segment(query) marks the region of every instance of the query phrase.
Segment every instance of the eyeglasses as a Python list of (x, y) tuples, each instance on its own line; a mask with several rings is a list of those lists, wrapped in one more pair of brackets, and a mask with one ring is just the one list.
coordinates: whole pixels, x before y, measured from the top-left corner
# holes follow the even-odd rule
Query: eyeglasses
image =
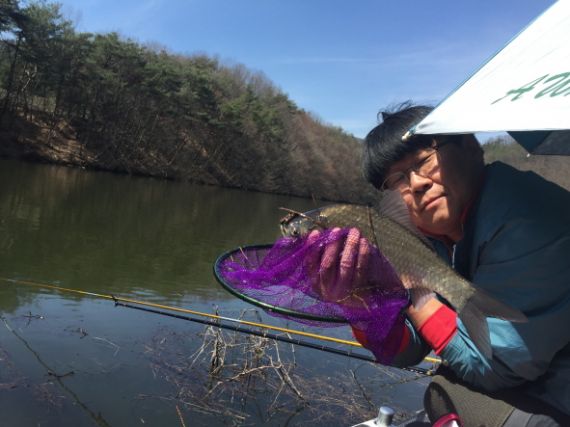
[(403, 171), (392, 174), (385, 179), (380, 187), (381, 191), (392, 190), (404, 191), (409, 190), (411, 185), (410, 176), (411, 172), (413, 172), (417, 175), (426, 178), (431, 178), (439, 168), (439, 166), (436, 155), (438, 151), (444, 144), (440, 144), (432, 147), (433, 151), (419, 161), (413, 166)]

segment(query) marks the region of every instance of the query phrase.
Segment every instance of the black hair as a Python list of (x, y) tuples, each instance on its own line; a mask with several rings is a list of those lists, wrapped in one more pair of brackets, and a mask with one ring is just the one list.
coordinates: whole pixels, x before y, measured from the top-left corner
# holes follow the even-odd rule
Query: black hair
[(364, 176), (374, 186), (379, 189), (384, 181), (389, 168), (396, 162), (408, 155), (420, 149), (430, 147), (433, 143), (433, 136), (425, 135), (414, 135), (404, 141), (402, 137), (414, 126), (418, 124), (425, 116), (432, 111), (433, 107), (421, 105), (414, 105), (409, 101), (398, 105), (391, 111), (381, 113), (382, 122), (369, 132), (364, 141), (362, 164)]

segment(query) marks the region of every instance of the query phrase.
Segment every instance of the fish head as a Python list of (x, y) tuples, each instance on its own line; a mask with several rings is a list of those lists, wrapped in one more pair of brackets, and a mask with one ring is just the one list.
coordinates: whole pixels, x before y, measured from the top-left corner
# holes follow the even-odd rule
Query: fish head
[(327, 228), (327, 218), (321, 214), (320, 210), (318, 209), (303, 213), (286, 209), (289, 213), (280, 220), (280, 228), (283, 235), (287, 237), (299, 237), (304, 236), (314, 230), (319, 230)]

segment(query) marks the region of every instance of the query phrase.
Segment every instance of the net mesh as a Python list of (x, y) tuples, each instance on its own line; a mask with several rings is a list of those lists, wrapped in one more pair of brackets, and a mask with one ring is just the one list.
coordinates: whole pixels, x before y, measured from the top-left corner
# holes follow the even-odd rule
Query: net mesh
[[(322, 281), (323, 274), (321, 260), (325, 247), (345, 240), (349, 229), (323, 230), (316, 239), (283, 237), (272, 246), (238, 248), (216, 262), (215, 272), (218, 279), (227, 289), (248, 301), (269, 309), (269, 313), (304, 323), (324, 327), (339, 326), (338, 322), (349, 323), (356, 331), (359, 339), (375, 356), (382, 363), (389, 363), (397, 351), (402, 337), (404, 319), (402, 311), (408, 303), (408, 295), (394, 269), (376, 247), (370, 246), (370, 255), (367, 267), (359, 276), (358, 284), (339, 287), (339, 273), (328, 270), (326, 284)], [(334, 289), (334, 299), (328, 291)]]

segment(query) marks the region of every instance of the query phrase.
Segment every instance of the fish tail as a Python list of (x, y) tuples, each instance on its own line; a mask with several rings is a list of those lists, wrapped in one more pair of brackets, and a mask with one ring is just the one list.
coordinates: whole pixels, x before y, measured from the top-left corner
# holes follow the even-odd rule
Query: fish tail
[(491, 317), (499, 318), (513, 322), (525, 322), (529, 319), (519, 310), (511, 307), (499, 301), (480, 289), (476, 289), (474, 294), (470, 297), (466, 304), (459, 313), (459, 317), (464, 325), (471, 339), (483, 355), (489, 359), (492, 355), (492, 351), (488, 326), (486, 318)]
[(475, 288), (474, 294), (469, 298), (468, 302), (476, 306), (486, 317), (493, 317), (517, 323), (523, 323), (528, 321), (527, 317), (519, 310), (508, 305), (498, 300), (479, 288)]
[(492, 355), (492, 351), (488, 326), (486, 317), (477, 306), (468, 302), (463, 309), (458, 315), (466, 329), (469, 336), (478, 349), (486, 358), (490, 359)]

